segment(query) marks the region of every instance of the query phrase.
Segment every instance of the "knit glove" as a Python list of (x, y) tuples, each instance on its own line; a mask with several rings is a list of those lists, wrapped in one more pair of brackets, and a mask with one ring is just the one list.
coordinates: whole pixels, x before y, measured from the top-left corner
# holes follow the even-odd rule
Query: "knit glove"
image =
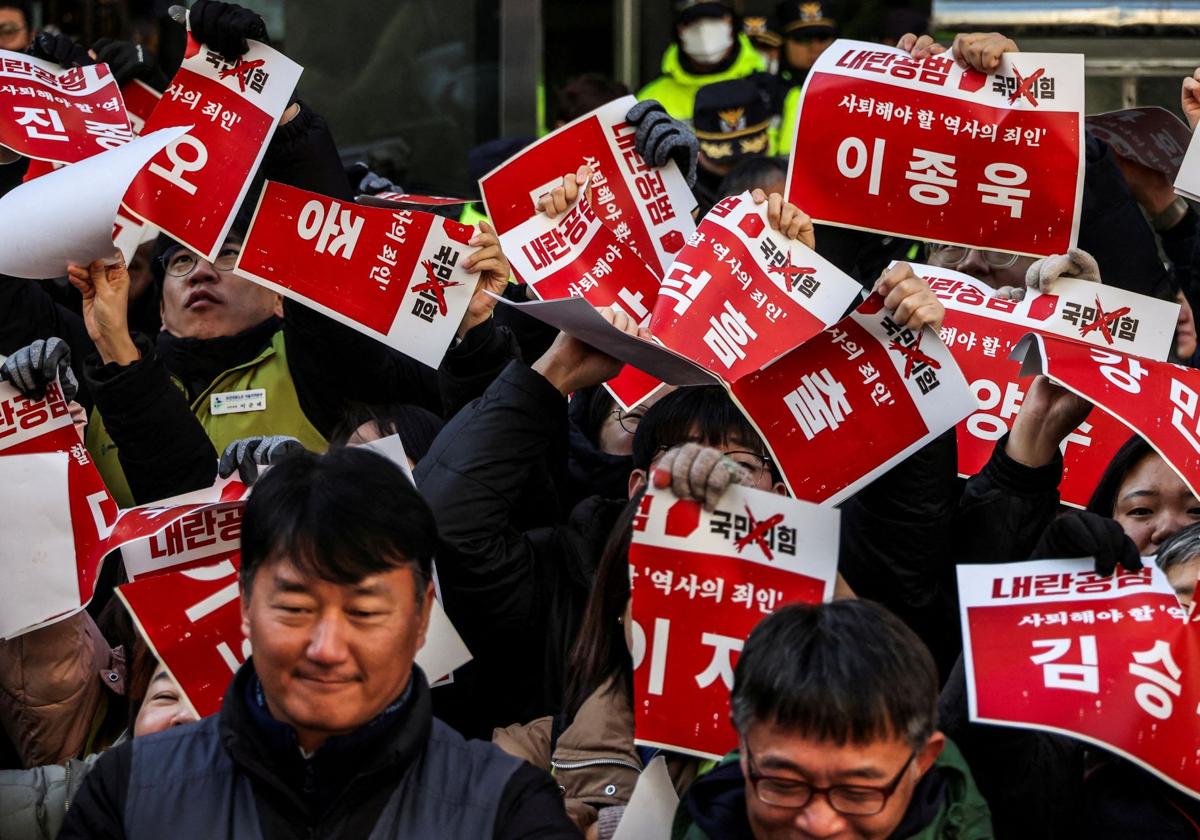
[(67, 36), (48, 32), (40, 32), (27, 52), (31, 55), (55, 63), (65, 68), (80, 67), (96, 63), (83, 47)]
[(227, 59), (235, 59), (245, 54), (249, 48), (248, 39), (263, 42), (268, 41), (265, 23), (259, 14), (236, 4), (221, 2), (217, 0), (196, 0), (188, 15), (192, 36), (200, 43), (205, 44)]
[(60, 382), (65, 400), (71, 402), (78, 390), (78, 383), (70, 365), (71, 355), (69, 345), (62, 339), (52, 337), (45, 340), (39, 339), (15, 352), (0, 365), (0, 380), (8, 380), (25, 396), (34, 399), (44, 398), (47, 386), (57, 378)]
[(1115, 520), (1086, 511), (1075, 511), (1058, 517), (1044, 531), (1031, 559), (1093, 557), (1095, 574), (1105, 577), (1111, 576), (1118, 565), (1129, 571), (1138, 571), (1144, 567), (1135, 545)]
[(118, 85), (123, 87), (129, 80), (137, 79), (149, 85), (161, 93), (165, 91), (169, 85), (169, 81), (159, 66), (155, 56), (141, 45), (105, 37), (98, 39), (92, 46), (91, 51), (96, 57), (96, 61), (108, 65)]
[(625, 120), (636, 127), (635, 149), (651, 167), (662, 167), (670, 160), (674, 159), (691, 187), (696, 182), (699, 145), (696, 136), (686, 124), (670, 116), (658, 101), (650, 99), (636, 103), (626, 114)]
[(1102, 282), (1098, 264), (1090, 254), (1078, 248), (1072, 248), (1066, 254), (1054, 255), (1037, 260), (1028, 269), (1026, 275), (1026, 287), (1031, 290), (1050, 292), (1053, 284), (1059, 277), (1071, 277), (1098, 283)]
[(734, 484), (750, 484), (751, 477), (747, 470), (715, 449), (691, 442), (669, 449), (654, 468), (653, 483), (656, 488), (663, 489), (670, 487), (676, 496), (682, 499), (693, 499), (703, 502), (705, 510), (714, 510), (726, 488)]
[(288, 456), (304, 449), (303, 445), (296, 438), (280, 435), (254, 436), (234, 441), (225, 448), (218, 465), (218, 473), (221, 478), (228, 478), (236, 469), (242, 482), (247, 485), (253, 484), (259, 475), (259, 466), (275, 465)]

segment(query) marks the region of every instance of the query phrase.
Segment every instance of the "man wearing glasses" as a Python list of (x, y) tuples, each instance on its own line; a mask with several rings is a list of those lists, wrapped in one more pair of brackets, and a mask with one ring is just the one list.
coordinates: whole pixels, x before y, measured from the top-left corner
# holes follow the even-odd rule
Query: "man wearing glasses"
[(29, 23), (28, 5), (22, 0), (0, 0), (0, 49), (17, 52), (24, 52), (31, 45), (33, 33)]
[(896, 617), (873, 601), (847, 600), (824, 605), (789, 605), (763, 620), (749, 636), (737, 665), (731, 701), (733, 724), (740, 738), (740, 749), (694, 783), (681, 803), (675, 826), (688, 825), (684, 840), (711, 838), (814, 838), (848, 840), (986, 840), (993, 836), (989, 812), (958, 749), (936, 728), (938, 678), (931, 656), (918, 637)]
[(1027, 269), (1036, 261), (1034, 257), (996, 251), (971, 249), (959, 246), (930, 243), (926, 245), (928, 264), (961, 272), (981, 281), (994, 289), (1007, 288), (1024, 289)]

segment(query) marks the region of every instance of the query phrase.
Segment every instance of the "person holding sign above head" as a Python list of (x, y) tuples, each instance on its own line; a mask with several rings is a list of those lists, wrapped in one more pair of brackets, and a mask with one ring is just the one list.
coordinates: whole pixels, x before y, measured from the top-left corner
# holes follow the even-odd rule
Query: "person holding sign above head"
[(375, 453), (348, 446), (322, 455), (298, 453), (281, 462), (254, 485), (242, 522), (240, 575), (242, 627), (255, 652), (238, 670), (216, 715), (118, 746), (100, 758), (69, 811), (62, 838), (207, 838), (376, 837), (567, 838), (575, 835), (550, 776), (483, 742), (470, 742), (432, 716), (429, 683), (413, 657), (424, 644), (433, 601), (432, 562), (438, 535), (430, 510), (396, 464)]
[[(440, 383), (436, 372), (335, 321), (233, 273), (256, 194), (252, 191), (215, 258), (210, 261), (164, 235), (160, 237), (155, 269), (161, 285), (162, 332), (155, 336), (131, 335), (128, 324), (129, 275), (122, 263), (73, 267), (70, 280), (83, 295), (84, 323), (52, 303), (38, 282), (0, 279), (0, 352), (9, 351), (54, 334), (71, 342), (74, 358), (85, 362), (83, 401), (95, 404), (87, 442), (108, 488), (123, 508), (212, 485), (218, 454), (233, 441), (257, 435), (289, 434), (311, 450), (323, 450), (349, 400), (376, 400), (380, 393), (442, 413), (444, 386), (478, 377), (486, 383), (511, 354), (506, 331), (498, 330), (489, 317), (495, 301), (479, 290), (458, 330), (458, 340), (442, 364), (448, 382)], [(320, 116), (297, 101), (287, 108), (264, 155), (260, 173), (267, 178), (347, 201), (353, 201), (329, 128)], [(264, 31), (260, 16), (233, 4), (201, 0), (191, 10), (192, 37), (244, 52), (247, 38)], [(506, 287), (509, 270), (492, 229), (483, 224), (470, 239), (464, 267), (496, 292)]]
[(747, 639), (735, 669), (731, 701), (732, 719), (741, 747), (693, 784), (677, 811), (674, 836), (689, 840), (736, 837), (769, 840), (788, 838), (856, 838), (860, 840), (990, 840), (993, 836), (988, 807), (975, 785), (969, 768), (953, 743), (937, 729), (938, 676), (932, 660), (921, 640), (892, 614), (870, 601), (849, 600), (820, 605), (790, 605), (763, 619)]
[(692, 121), (694, 101), (698, 90), (705, 85), (744, 77), (765, 70), (765, 63), (747, 36), (736, 28), (733, 4), (727, 0), (672, 0), (675, 11), (675, 41), (667, 48), (662, 61), (662, 76), (646, 85), (636, 94), (639, 100), (653, 99), (659, 101), (672, 117), (687, 122)]

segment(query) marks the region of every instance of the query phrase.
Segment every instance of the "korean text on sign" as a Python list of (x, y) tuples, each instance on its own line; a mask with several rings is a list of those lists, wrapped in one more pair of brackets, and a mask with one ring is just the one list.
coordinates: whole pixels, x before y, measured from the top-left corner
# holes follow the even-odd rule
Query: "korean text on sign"
[(714, 512), (706, 513), (698, 502), (677, 499), (670, 491), (648, 490), (634, 519), (630, 560), (632, 583), (634, 690), (637, 697), (635, 731), (636, 742), (704, 756), (719, 757), (734, 747), (737, 738), (728, 723), (728, 701), (736, 658), (748, 633), (763, 617), (786, 603), (830, 600), (836, 575), (836, 548), (840, 514), (774, 494), (735, 486), (726, 491)]
[(1082, 186), (1083, 56), (1009, 52), (991, 76), (957, 66), (948, 54), (916, 60), (896, 48), (840, 39), (823, 53), (805, 79), (795, 145), (806, 152), (791, 159), (787, 196), (817, 221), (921, 239), (1029, 254), (1063, 253), (1076, 244)]

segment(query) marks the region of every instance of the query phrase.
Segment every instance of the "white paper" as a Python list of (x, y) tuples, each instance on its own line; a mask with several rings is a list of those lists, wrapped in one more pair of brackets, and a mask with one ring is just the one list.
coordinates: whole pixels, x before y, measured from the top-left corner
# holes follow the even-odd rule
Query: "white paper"
[(653, 342), (633, 336), (618, 329), (602, 317), (592, 305), (582, 298), (516, 303), (493, 294), (499, 302), (513, 307), (588, 344), (669, 384), (679, 386), (720, 384), (720, 379), (694, 362), (671, 350)]
[(665, 757), (660, 754), (647, 765), (640, 775), (612, 840), (670, 840), (673, 820), (679, 801), (667, 769)]
[(48, 617), (79, 608), (80, 598), (70, 506), (67, 452), (0, 456), (0, 487), (8, 489), (0, 506), (0, 604), (0, 637), (8, 637), (30, 626), (44, 622)]
[(450, 675), (454, 670), (471, 661), (472, 657), (464, 642), (450, 621), (439, 601), (435, 599), (432, 608), (425, 644), (418, 652), (415, 658), (415, 663), (422, 668), (431, 684), (435, 686), (445, 677)]
[(415, 488), (415, 482), (401, 438), (398, 433), (361, 445), (366, 449), (376, 452), (394, 462), (404, 473)]
[(138, 172), (167, 145), (189, 131), (192, 126), (180, 126), (157, 131), (123, 145), (54, 171), (16, 187), (0, 199), (0, 230), (5, 231), (4, 243), (0, 248), (0, 274), (32, 279), (52, 278), (64, 275), (68, 264), (87, 265), (97, 259), (111, 259), (117, 250), (113, 240), (113, 226), (124, 194)]

